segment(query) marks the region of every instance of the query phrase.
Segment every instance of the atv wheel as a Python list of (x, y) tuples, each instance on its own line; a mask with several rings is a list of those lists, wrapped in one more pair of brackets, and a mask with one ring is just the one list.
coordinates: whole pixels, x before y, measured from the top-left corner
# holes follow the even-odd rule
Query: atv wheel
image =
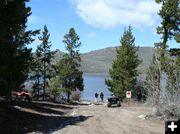
[(109, 101), (107, 104), (107, 107), (111, 107), (111, 103)]
[(120, 101), (117, 101), (117, 106), (120, 107), (121, 106)]

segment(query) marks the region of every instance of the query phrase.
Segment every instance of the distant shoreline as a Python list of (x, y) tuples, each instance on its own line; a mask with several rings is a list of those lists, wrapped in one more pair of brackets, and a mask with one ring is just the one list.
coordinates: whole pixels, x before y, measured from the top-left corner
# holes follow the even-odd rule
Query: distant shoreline
[(87, 72), (83, 72), (83, 75), (96, 76), (109, 76), (109, 74), (107, 73), (95, 73)]

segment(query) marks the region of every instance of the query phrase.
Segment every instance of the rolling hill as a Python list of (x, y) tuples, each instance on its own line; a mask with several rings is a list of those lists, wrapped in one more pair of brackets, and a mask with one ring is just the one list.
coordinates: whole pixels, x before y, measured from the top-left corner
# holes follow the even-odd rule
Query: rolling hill
[[(82, 61), (81, 64), (81, 70), (86, 73), (108, 73), (108, 71), (111, 67), (113, 61), (116, 57), (116, 47), (108, 47), (110, 48), (106, 48), (98, 50), (93, 51), (86, 53), (81, 54)], [(141, 59), (143, 61), (141, 65), (139, 66), (139, 70), (142, 72), (144, 72), (148, 67), (152, 58), (152, 56), (154, 52), (154, 48), (150, 47), (140, 47), (138, 53), (139, 59)], [(54, 63), (58, 61), (62, 58), (63, 52), (57, 50), (56, 55), (55, 53)]]
[[(82, 64), (81, 68), (83, 71), (84, 72), (103, 73), (107, 73), (108, 71), (111, 67), (113, 61), (116, 57), (116, 49), (115, 47), (112, 47), (103, 49), (100, 50), (92, 51), (88, 53), (82, 54), (81, 56), (82, 60)], [(139, 59), (141, 59), (143, 61), (141, 65), (140, 66), (141, 71), (142, 69), (146, 69), (149, 65), (153, 54), (153, 48), (144, 47), (140, 47), (138, 53)]]

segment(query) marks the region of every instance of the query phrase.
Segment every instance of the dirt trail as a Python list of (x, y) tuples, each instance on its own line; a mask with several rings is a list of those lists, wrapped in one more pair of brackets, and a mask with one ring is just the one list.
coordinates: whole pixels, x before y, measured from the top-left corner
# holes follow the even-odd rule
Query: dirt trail
[(163, 134), (165, 129), (164, 126), (164, 122), (162, 121), (153, 119), (153, 120), (139, 118), (138, 116), (144, 114), (146, 114), (151, 111), (151, 109), (147, 107), (141, 106), (133, 106), (127, 107), (129, 106), (116, 107), (108, 108), (104, 105), (88, 105), (86, 106), (80, 106), (73, 111), (72, 115), (75, 116), (79, 116), (84, 118), (81, 119), (80, 117), (80, 121), (75, 123), (71, 122), (68, 126), (67, 124), (59, 130), (58, 131), (54, 131), (53, 134)]

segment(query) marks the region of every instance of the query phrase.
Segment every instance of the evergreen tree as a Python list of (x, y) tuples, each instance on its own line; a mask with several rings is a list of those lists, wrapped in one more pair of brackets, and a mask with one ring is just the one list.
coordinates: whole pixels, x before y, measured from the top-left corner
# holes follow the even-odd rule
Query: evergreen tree
[(179, 20), (180, 12), (180, 1), (178, 0), (157, 0), (155, 1), (159, 4), (162, 4), (162, 6), (159, 12), (160, 13), (158, 13), (162, 20), (161, 25), (157, 27), (157, 33), (161, 35), (162, 35), (162, 42), (159, 43), (159, 45), (162, 49), (166, 49), (168, 47), (167, 44), (168, 39), (172, 39), (172, 36), (178, 42), (179, 42), (180, 32), (180, 18)]
[(57, 73), (59, 81), (64, 91), (65, 92), (67, 93), (68, 103), (70, 99), (70, 95), (72, 91), (80, 90), (81, 92), (84, 88), (83, 81), (83, 76), (82, 78), (83, 72), (79, 71), (80, 63), (81, 60), (78, 48), (81, 46), (81, 42), (79, 42), (80, 38), (79, 37), (76, 33), (74, 29), (75, 28), (70, 28), (69, 33), (67, 33), (64, 37), (63, 43), (64, 41), (66, 48), (66, 49), (68, 52), (66, 55), (65, 53), (62, 59), (61, 59), (57, 65)]
[(31, 55), (31, 49), (27, 48), (28, 47), (26, 46), (34, 41), (33, 36), (34, 36), (39, 32), (37, 31), (26, 31), (26, 26), (27, 19), (31, 14), (31, 8), (26, 6), (26, 2), (28, 2), (28, 0), (1, 0), (0, 3), (0, 56), (0, 88), (1, 86), (0, 94), (5, 95), (10, 94), (11, 89), (12, 90), (18, 90), (20, 85), (27, 79), (28, 75), (29, 67), (32, 60)]
[(41, 51), (40, 50), (40, 46), (37, 46), (37, 47), (33, 60), (33, 64), (31, 65), (32, 79), (35, 79), (35, 82), (33, 86), (34, 92), (34, 93), (38, 95), (35, 95), (38, 97), (40, 94), (40, 89), (42, 89), (42, 85), (40, 84), (40, 80), (42, 76), (42, 71), (43, 73), (42, 66), (43, 66), (42, 63), (41, 59), (42, 55)]
[(179, 4), (180, 4), (179, 0), (157, 0), (155, 1), (159, 4), (162, 4), (162, 6), (158, 14), (162, 19), (161, 25), (157, 27), (157, 33), (161, 35), (162, 35), (162, 41), (158, 43), (155, 44), (157, 48), (158, 47), (160, 54), (160, 58), (162, 70), (165, 70), (164, 66), (167, 66), (165, 65), (166, 60), (165, 51), (168, 47), (167, 43), (170, 38), (171, 40), (173, 36), (178, 43), (180, 39), (180, 18), (179, 20), (180, 12), (180, 8)]
[[(159, 52), (160, 56), (158, 59), (160, 61), (161, 67), (161, 73), (157, 74), (159, 75), (157, 80), (158, 84), (158, 91), (160, 92), (161, 89), (160, 84), (161, 86), (161, 81), (162, 73), (169, 71), (167, 70), (169, 59), (167, 54), (166, 53), (167, 47), (168, 49), (168, 43), (167, 45), (168, 40), (172, 39), (172, 36), (178, 42), (179, 42), (180, 32), (180, 22), (179, 18), (180, 14), (179, 0), (157, 0), (155, 1), (159, 4), (162, 4), (161, 8), (158, 14), (162, 19), (161, 25), (157, 27), (157, 33), (161, 35), (162, 35), (162, 41), (158, 43), (155, 43), (155, 48), (156, 46)], [(158, 104), (158, 101), (157, 102)]]
[(53, 97), (55, 101), (55, 97), (58, 93), (63, 92), (61, 86), (61, 85), (58, 78), (56, 77), (52, 77), (50, 80), (49, 88), (50, 94), (50, 95), (54, 96)]
[(109, 71), (111, 78), (112, 79), (105, 80), (106, 85), (109, 87), (110, 91), (114, 93), (115, 95), (123, 97), (125, 96), (125, 92), (129, 90), (133, 91), (134, 87), (136, 84), (136, 77), (138, 74), (137, 66), (142, 62), (138, 59), (137, 50), (139, 49), (136, 47), (134, 42), (135, 40), (132, 33), (131, 27), (129, 26), (128, 30), (125, 30), (123, 35), (120, 41), (121, 45), (121, 46), (116, 49), (117, 55), (116, 61), (115, 59), (113, 62), (112, 67)]
[(53, 69), (52, 65), (53, 66), (51, 62), (54, 54), (54, 52), (51, 52), (50, 47), (51, 49), (51, 42), (49, 42), (49, 40), (50, 34), (49, 34), (47, 26), (45, 25), (43, 30), (42, 32), (42, 36), (39, 37), (39, 39), (41, 43), (37, 48), (36, 52), (35, 63), (35, 69), (37, 80), (37, 85), (38, 91), (39, 93), (40, 85), (40, 78), (44, 77), (43, 78), (43, 96), (45, 95), (45, 91), (47, 87), (47, 79), (50, 79), (53, 75)]
[(171, 59), (169, 59), (169, 61), (167, 65), (167, 80), (166, 91), (167, 89), (170, 93), (174, 94), (176, 92), (180, 91), (180, 65), (179, 67), (180, 61), (179, 63), (176, 61), (180, 60), (177, 58), (175, 61)]
[(171, 55), (171, 56), (175, 56), (179, 58), (180, 58), (180, 49), (176, 48), (172, 48), (174, 49), (170, 49), (170, 51), (169, 51)]

